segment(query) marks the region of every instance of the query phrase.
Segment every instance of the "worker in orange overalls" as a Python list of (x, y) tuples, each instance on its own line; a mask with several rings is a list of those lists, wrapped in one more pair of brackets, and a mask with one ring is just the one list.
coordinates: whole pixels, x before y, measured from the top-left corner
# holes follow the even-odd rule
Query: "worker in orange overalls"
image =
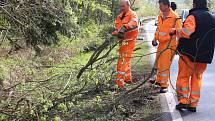
[(176, 31), (175, 32), (175, 28), (170, 30), (170, 33), (176, 33), (179, 38), (179, 44), (177, 48), (178, 52), (180, 53), (179, 66), (179, 70), (176, 87), (177, 87), (177, 94), (179, 103), (176, 107), (176, 109), (180, 110), (187, 109), (192, 112), (196, 112), (196, 108), (198, 104), (200, 97), (201, 82), (203, 75), (204, 71), (206, 70), (207, 64), (210, 64), (212, 62), (214, 53), (214, 49), (215, 43), (214, 44), (215, 36), (214, 37), (215, 29), (215, 17), (211, 15), (208, 11), (209, 11), (207, 7), (207, 0), (193, 0), (193, 9), (191, 9), (189, 14), (185, 21), (185, 22), (182, 29), (176, 29)]
[(120, 46), (119, 51), (119, 57), (117, 67), (117, 72), (115, 82), (120, 88), (124, 88), (124, 84), (127, 83), (131, 83), (132, 79), (131, 72), (131, 63), (130, 63), (133, 52), (133, 50), (135, 46), (135, 42), (137, 38), (138, 34), (138, 20), (137, 16), (135, 12), (131, 10), (129, 0), (120, 0), (119, 4), (120, 6), (121, 12), (117, 17), (115, 23), (115, 31), (111, 34), (118, 37)]
[[(159, 0), (159, 4), (160, 8), (161, 11), (159, 16), (158, 17), (158, 25), (157, 29), (155, 33), (155, 37), (153, 41), (152, 42), (153, 46), (157, 46), (157, 42), (158, 40), (159, 44), (157, 48), (157, 53), (156, 57), (157, 61), (158, 59), (156, 67), (158, 70), (156, 77), (155, 83), (160, 86), (160, 93), (165, 93), (168, 91), (167, 89), (169, 85), (170, 67), (175, 54), (174, 50), (176, 50), (177, 45), (176, 36), (173, 36), (171, 41), (170, 39), (171, 37), (169, 33), (169, 32), (171, 28), (181, 28), (181, 22), (177, 13), (174, 12), (170, 7), (170, 1), (168, 0)], [(168, 46), (172, 49), (169, 49), (165, 50), (161, 55), (160, 52), (161, 52), (165, 49), (166, 49), (169, 43), (170, 41), (170, 46)]]

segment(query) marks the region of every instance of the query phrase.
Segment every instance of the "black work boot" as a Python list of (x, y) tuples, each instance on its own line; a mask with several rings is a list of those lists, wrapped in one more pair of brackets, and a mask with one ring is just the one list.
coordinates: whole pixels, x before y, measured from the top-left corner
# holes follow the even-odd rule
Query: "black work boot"
[(178, 103), (180, 104), (176, 105), (176, 109), (179, 110), (187, 110), (189, 106), (190, 105), (186, 104)]
[(126, 84), (132, 84), (134, 82), (130, 81), (126, 81), (128, 82), (125, 81)]
[(154, 84), (158, 86), (161, 86), (160, 83), (157, 83), (156, 80), (150, 80), (149, 82), (152, 84)]
[(118, 88), (117, 85), (116, 85), (114, 80), (112, 80), (114, 79), (110, 80), (108, 84), (109, 84), (109, 89), (112, 91), (114, 91)]
[(160, 93), (167, 93), (168, 92), (168, 88), (162, 88), (161, 86), (160, 91)]
[(191, 112), (197, 112), (197, 111), (196, 107), (188, 107), (188, 110)]

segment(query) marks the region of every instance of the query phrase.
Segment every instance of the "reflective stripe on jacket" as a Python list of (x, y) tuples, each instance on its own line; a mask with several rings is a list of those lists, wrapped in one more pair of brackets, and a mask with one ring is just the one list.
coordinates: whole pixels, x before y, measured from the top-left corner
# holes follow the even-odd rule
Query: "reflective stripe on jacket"
[[(158, 17), (158, 25), (155, 35), (155, 39), (159, 41), (160, 43), (169, 41), (170, 40), (170, 36), (169, 33), (170, 29), (174, 27), (175, 28), (178, 29), (182, 27), (181, 20), (178, 19), (179, 17), (177, 13), (176, 13), (171, 9), (170, 8), (170, 12), (168, 16), (166, 17), (165, 18), (162, 12), (160, 12), (160, 15)], [(176, 22), (175, 26), (174, 26), (175, 20)], [(176, 40), (176, 37), (175, 38)]]
[(183, 28), (182, 29), (178, 29), (177, 34), (179, 38), (190, 38), (190, 35), (195, 32), (196, 24), (195, 17), (193, 15), (189, 15), (191, 16), (188, 16), (184, 23)]

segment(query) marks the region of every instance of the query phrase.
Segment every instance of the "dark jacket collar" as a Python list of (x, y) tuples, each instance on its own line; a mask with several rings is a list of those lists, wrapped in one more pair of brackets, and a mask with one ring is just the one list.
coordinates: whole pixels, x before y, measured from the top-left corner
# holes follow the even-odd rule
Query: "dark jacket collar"
[(190, 10), (189, 13), (191, 13), (195, 11), (209, 11), (209, 9), (207, 8), (194, 8)]

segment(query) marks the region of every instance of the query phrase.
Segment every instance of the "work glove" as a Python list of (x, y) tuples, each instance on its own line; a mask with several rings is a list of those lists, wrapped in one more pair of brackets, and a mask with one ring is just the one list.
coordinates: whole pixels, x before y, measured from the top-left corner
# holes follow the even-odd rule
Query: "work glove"
[(124, 25), (118, 32), (118, 38), (120, 39), (124, 39), (125, 34), (126, 30), (126, 27)]
[(169, 35), (171, 36), (176, 35), (176, 30), (177, 29), (173, 28), (171, 30), (170, 28)]
[(119, 33), (116, 29), (113, 33), (112, 31), (112, 36), (117, 37), (117, 41), (120, 42), (124, 41), (122, 40), (124, 39), (119, 39), (118, 35), (119, 37)]
[(152, 44), (154, 47), (158, 46), (158, 42), (154, 39), (152, 42)]
[(119, 32), (118, 34), (118, 31), (115, 31), (113, 32), (112, 33), (113, 36), (118, 36)]

